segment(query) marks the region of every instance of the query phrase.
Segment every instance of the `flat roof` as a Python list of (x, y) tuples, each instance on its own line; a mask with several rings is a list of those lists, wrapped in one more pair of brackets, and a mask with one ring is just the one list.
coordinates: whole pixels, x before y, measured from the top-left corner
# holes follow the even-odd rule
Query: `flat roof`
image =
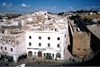
[(64, 30), (60, 31), (25, 31), (28, 32), (39, 33), (53, 33), (58, 34), (62, 34), (66, 31)]

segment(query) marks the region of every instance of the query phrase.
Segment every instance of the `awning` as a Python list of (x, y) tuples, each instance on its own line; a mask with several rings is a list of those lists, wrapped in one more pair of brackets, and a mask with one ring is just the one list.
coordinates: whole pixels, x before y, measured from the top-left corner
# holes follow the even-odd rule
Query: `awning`
[(5, 56), (6, 59), (13, 58), (13, 56)]

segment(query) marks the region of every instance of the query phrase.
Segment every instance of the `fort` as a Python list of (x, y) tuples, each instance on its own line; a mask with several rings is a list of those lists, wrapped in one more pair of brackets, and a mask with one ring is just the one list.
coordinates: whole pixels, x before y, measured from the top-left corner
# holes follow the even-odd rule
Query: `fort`
[(70, 35), (70, 39), (71, 41), (70, 40), (71, 44), (70, 42), (72, 49), (72, 55), (80, 56), (84, 57), (85, 56), (89, 56), (90, 54), (90, 41), (91, 37), (90, 39), (91, 35), (91, 34), (87, 32), (84, 31), (84, 32), (80, 30), (80, 29), (77, 24), (77, 23), (74, 22), (74, 20), (69, 20), (69, 28), (70, 32), (69, 30)]

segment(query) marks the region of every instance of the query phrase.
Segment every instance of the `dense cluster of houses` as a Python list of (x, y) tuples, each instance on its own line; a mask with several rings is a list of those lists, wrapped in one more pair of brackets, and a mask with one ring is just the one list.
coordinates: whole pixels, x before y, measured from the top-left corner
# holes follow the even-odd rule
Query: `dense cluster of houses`
[(38, 59), (39, 58), (43, 59), (47, 58), (52, 59), (58, 59), (62, 60), (64, 59), (64, 55), (65, 53), (64, 49), (66, 49), (65, 46), (68, 45), (68, 28), (67, 17), (64, 17), (56, 15), (50, 14), (46, 11), (40, 11), (38, 12), (30, 13), (28, 14), (24, 14), (21, 16), (17, 18), (9, 20), (10, 21), (4, 21), (1, 23), (0, 24), (0, 55), (2, 58), (2, 55), (6, 57), (6, 59), (11, 60), (13, 57), (13, 61), (14, 60), (16, 64), (20, 58), (23, 58), (27, 56), (29, 58), (34, 58), (34, 57)]
[[(81, 31), (77, 24), (73, 23), (75, 22), (70, 20), (69, 21), (68, 16), (61, 16), (54, 14), (50, 14), (46, 11), (41, 11), (32, 13), (24, 14), (16, 18), (6, 21), (0, 22), (0, 58), (4, 56), (5, 58), (9, 60), (13, 60), (16, 64), (20, 59), (28, 58), (45, 59), (51, 59), (58, 60), (56, 59), (63, 60), (64, 60), (65, 56), (66, 48), (67, 50), (66, 46), (68, 47), (69, 43), (72, 47), (72, 55), (79, 56), (89, 56), (91, 51), (90, 46), (90, 33), (84, 32)], [(69, 36), (70, 34), (70, 38)]]

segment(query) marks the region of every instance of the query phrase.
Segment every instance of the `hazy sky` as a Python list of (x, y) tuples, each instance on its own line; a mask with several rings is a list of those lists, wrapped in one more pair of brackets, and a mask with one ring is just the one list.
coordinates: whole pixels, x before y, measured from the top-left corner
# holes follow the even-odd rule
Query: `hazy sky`
[(100, 11), (100, 0), (0, 0), (0, 12), (4, 12), (17, 13), (27, 13), (37, 11), (41, 11), (39, 10), (44, 11), (48, 11), (53, 13), (64, 12), (73, 11), (80, 10), (84, 9), (82, 10), (96, 10)]

